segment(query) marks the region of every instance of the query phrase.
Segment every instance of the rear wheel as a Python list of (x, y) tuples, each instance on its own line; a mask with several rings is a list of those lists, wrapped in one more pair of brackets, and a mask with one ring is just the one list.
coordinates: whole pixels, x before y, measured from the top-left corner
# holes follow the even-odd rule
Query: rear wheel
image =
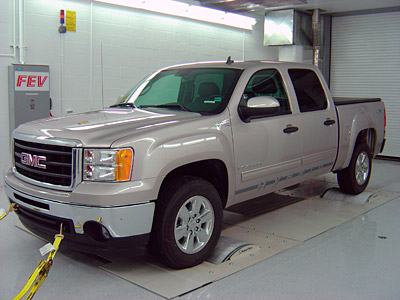
[(372, 163), (372, 159), (371, 152), (368, 145), (364, 141), (355, 147), (350, 163), (349, 167), (345, 169), (338, 172), (337, 177), (339, 185), (343, 192), (350, 194), (356, 195), (364, 191), (368, 184), (370, 179)]
[(180, 269), (190, 267), (198, 264), (202, 262), (211, 254), (217, 243), (220, 235), (222, 223), (222, 207), (221, 200), (218, 193), (212, 184), (200, 178), (192, 177), (181, 177), (170, 181), (163, 189), (157, 201), (154, 221), (150, 245), (151, 252), (164, 263), (173, 268)]

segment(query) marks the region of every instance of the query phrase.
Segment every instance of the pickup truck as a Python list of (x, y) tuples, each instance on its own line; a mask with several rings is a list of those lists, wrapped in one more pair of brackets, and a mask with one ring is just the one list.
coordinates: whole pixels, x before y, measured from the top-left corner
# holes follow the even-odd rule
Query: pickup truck
[(142, 80), (110, 108), (63, 117), (49, 118), (20, 125), (12, 134), (13, 158), (12, 166), (5, 174), (5, 191), (10, 201), (18, 206), (17, 214), (23, 225), (36, 234), (49, 240), (62, 228), (65, 238), (62, 245), (90, 252), (114, 251), (140, 255), (147, 250), (171, 268), (187, 268), (203, 262), (215, 248), (221, 232), (224, 208), (285, 188), (330, 172), (337, 173), (339, 187), (346, 193), (357, 194), (365, 190), (370, 178), (372, 159), (383, 150), (385, 138), (385, 104), (379, 99), (333, 99), (321, 72), (314, 66), (294, 63), (258, 61), (228, 62), (209, 62), (179, 65), (160, 70)]

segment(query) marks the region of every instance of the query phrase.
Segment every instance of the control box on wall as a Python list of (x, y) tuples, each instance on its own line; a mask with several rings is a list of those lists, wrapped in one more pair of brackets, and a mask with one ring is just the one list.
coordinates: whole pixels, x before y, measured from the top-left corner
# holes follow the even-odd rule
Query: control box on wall
[(45, 118), (50, 116), (51, 103), (50, 94), (50, 85), (49, 66), (45, 65), (36, 65), (14, 64), (8, 67), (9, 81), (9, 110), (10, 132), (23, 123), (39, 119)]

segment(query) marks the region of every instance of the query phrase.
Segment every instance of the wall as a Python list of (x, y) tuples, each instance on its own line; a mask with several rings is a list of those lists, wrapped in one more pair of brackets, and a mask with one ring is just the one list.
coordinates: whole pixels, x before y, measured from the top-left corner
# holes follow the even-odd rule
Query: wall
[[(114, 103), (118, 97), (149, 73), (169, 65), (188, 62), (210, 60), (225, 60), (230, 55), (235, 60), (250, 59), (278, 60), (278, 49), (274, 47), (263, 47), (263, 17), (260, 17), (252, 32), (244, 30), (132, 9), (119, 7), (85, 0), (72, 0), (68, 1), (54, 0), (24, 0), (24, 44), (28, 47), (25, 52), (25, 64), (44, 64), (50, 66), (50, 94), (53, 101), (53, 115), (58, 116), (98, 109)], [(0, 185), (3, 184), (3, 173), (10, 161), (8, 122), (8, 90), (7, 65), (20, 62), (18, 55), (14, 57), (0, 55), (0, 104), (3, 108), (0, 112), (0, 138), (4, 146), (0, 154), (0, 162), (1, 172)], [(18, 0), (1, 0), (0, 5), (0, 54), (11, 54), (14, 37), (18, 39), (18, 26), (14, 29), (14, 4), (18, 11)], [(75, 10), (77, 15), (77, 31), (60, 35), (58, 31), (60, 9)]]
[(332, 33), (331, 88), (334, 97), (352, 97), (381, 98), (385, 104), (387, 120), (386, 133), (386, 143), (383, 155), (400, 158), (400, 103), (399, 99), (400, 91), (400, 11), (394, 11), (383, 13), (374, 13), (359, 15), (332, 17)]

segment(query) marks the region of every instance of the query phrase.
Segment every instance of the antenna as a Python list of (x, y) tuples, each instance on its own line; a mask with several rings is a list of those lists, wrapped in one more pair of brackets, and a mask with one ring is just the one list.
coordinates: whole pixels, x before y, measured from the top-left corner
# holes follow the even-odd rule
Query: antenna
[(230, 64), (234, 63), (234, 60), (231, 59), (231, 56), (228, 56), (226, 63), (227, 64), (229, 65)]

